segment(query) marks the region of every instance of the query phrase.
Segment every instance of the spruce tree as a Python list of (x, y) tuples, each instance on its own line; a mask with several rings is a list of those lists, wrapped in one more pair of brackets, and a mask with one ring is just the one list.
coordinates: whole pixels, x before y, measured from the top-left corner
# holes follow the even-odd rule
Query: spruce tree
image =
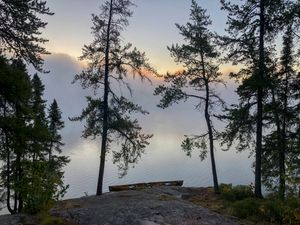
[[(207, 130), (204, 134), (187, 137), (182, 144), (183, 148), (189, 156), (194, 148), (201, 149), (200, 160), (204, 160), (209, 152), (211, 160), (214, 188), (215, 193), (219, 193), (218, 181), (214, 154), (215, 148), (215, 141), (217, 138), (217, 132), (214, 127), (212, 120), (214, 116), (213, 111), (218, 106), (224, 107), (224, 102), (214, 89), (214, 86), (223, 82), (218, 68), (217, 61), (219, 54), (214, 43), (214, 34), (210, 32), (208, 27), (212, 22), (204, 9), (203, 9), (193, 0), (192, 3), (190, 17), (190, 22), (183, 26), (176, 24), (186, 43), (181, 45), (176, 44), (168, 48), (172, 56), (176, 62), (182, 64), (184, 70), (173, 74), (168, 74), (163, 78), (168, 85), (161, 85), (155, 89), (155, 95), (162, 95), (159, 107), (165, 108), (180, 101), (185, 101), (189, 98), (196, 99), (197, 103), (196, 109), (204, 109), (204, 117), (206, 122)], [(209, 143), (207, 148), (207, 142)]]
[[(141, 107), (133, 103), (127, 98), (114, 89), (115, 85), (124, 85), (130, 89), (129, 84), (126, 79), (129, 74), (138, 75), (143, 79), (147, 73), (154, 72), (147, 62), (145, 54), (132, 47), (132, 44), (124, 44), (121, 37), (121, 32), (125, 29), (128, 24), (128, 18), (133, 14), (130, 9), (133, 4), (130, 0), (110, 0), (104, 2), (99, 15), (92, 15), (92, 19), (93, 23), (92, 32), (94, 39), (91, 44), (84, 46), (81, 59), (88, 62), (88, 66), (82, 73), (75, 76), (75, 80), (79, 80), (84, 88), (94, 88), (96, 96), (92, 97), (87, 97), (88, 105), (79, 117), (73, 118), (72, 120), (86, 120), (86, 127), (83, 133), (83, 138), (101, 136), (101, 150), (99, 174), (96, 195), (102, 195), (103, 179), (106, 155), (109, 149), (109, 145), (116, 139), (121, 145), (120, 152), (116, 150), (112, 152), (115, 163), (119, 162), (119, 168), (124, 176), (128, 168), (129, 163), (135, 163), (141, 155), (148, 144), (148, 140), (152, 135), (145, 134), (141, 133), (141, 128), (136, 119), (131, 119), (130, 115), (137, 113), (148, 114)], [(98, 90), (102, 90), (102, 96), (97, 96)]]

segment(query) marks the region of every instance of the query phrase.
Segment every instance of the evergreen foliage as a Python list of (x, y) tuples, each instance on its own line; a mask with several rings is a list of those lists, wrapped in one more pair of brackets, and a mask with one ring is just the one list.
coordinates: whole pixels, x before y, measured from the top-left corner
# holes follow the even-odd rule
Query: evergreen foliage
[(53, 15), (46, 5), (46, 1), (40, 0), (0, 0), (0, 54), (2, 55), (8, 52), (13, 53), (16, 58), (21, 58), (32, 65), (41, 72), (41, 67), (43, 62), (42, 55), (49, 54), (42, 45), (48, 40), (40, 37), (41, 33), (40, 29), (45, 27), (48, 24), (40, 19), (40, 15)]
[[(182, 64), (184, 70), (173, 74), (168, 74), (163, 78), (167, 85), (161, 85), (155, 89), (155, 95), (163, 96), (158, 107), (165, 108), (180, 101), (185, 101), (189, 98), (197, 99), (197, 104), (196, 109), (203, 110), (207, 126), (207, 132), (200, 135), (187, 136), (182, 145), (183, 150), (189, 155), (195, 147), (201, 150), (200, 156), (203, 161), (209, 152), (211, 159), (213, 179), (215, 192), (218, 193), (218, 182), (214, 154), (215, 149), (213, 141), (217, 139), (218, 133), (214, 128), (212, 121), (214, 111), (216, 107), (224, 107), (224, 102), (214, 89), (214, 85), (222, 84), (221, 74), (217, 65), (217, 61), (219, 54), (213, 40), (215, 36), (208, 28), (212, 22), (204, 9), (203, 9), (193, 0), (191, 8), (190, 21), (184, 26), (176, 24), (176, 25), (187, 44), (180, 45), (176, 44), (168, 48), (175, 62)], [(207, 146), (207, 141), (210, 144)]]
[[(87, 97), (88, 106), (84, 109), (79, 117), (72, 118), (73, 121), (86, 121), (85, 129), (83, 132), (83, 138), (100, 136), (102, 141), (101, 148), (100, 167), (97, 188), (97, 195), (101, 195), (105, 160), (110, 145), (114, 140), (121, 144), (121, 149), (112, 151), (114, 163), (118, 163), (122, 175), (126, 175), (129, 163), (135, 163), (144, 151), (149, 139), (152, 135), (142, 133), (140, 125), (136, 119), (131, 119), (131, 115), (137, 113), (148, 114), (147, 112), (114, 89), (116, 85), (128, 87), (130, 94), (131, 90), (127, 79), (129, 74), (137, 75), (144, 79), (148, 73), (156, 73), (147, 62), (145, 54), (133, 47), (130, 43), (124, 44), (121, 37), (121, 33), (129, 23), (128, 19), (132, 14), (131, 8), (134, 4), (129, 0), (112, 0), (104, 2), (101, 7), (101, 11), (99, 15), (92, 15), (92, 19), (93, 23), (92, 32), (94, 39), (91, 44), (84, 46), (81, 59), (88, 62), (87, 68), (79, 74), (75, 76), (75, 81), (80, 81), (83, 88), (93, 88), (96, 95)], [(99, 96), (99, 90), (103, 90), (102, 96)]]
[(238, 140), (238, 150), (251, 149), (255, 154), (255, 195), (262, 198), (261, 187), (261, 177), (263, 146), (263, 128), (266, 128), (264, 111), (270, 92), (271, 85), (272, 57), (274, 53), (274, 42), (278, 34), (283, 28), (288, 23), (292, 20), (292, 16), (288, 18), (290, 5), (294, 1), (271, 1), (267, 0), (253, 1), (246, 0), (239, 4), (234, 4), (225, 0), (221, 0), (223, 10), (226, 10), (229, 14), (227, 23), (228, 25), (227, 32), (230, 35), (222, 38), (222, 44), (228, 51), (228, 59), (235, 64), (240, 64), (243, 68), (237, 73), (231, 75), (241, 81), (241, 85), (238, 87), (237, 92), (240, 98), (239, 104), (233, 106), (228, 111), (227, 119), (229, 119), (229, 123), (227, 126), (227, 130), (224, 136), (224, 141), (230, 146), (233, 144), (234, 140)]
[[(1, 56), (0, 65), (0, 138), (0, 159), (4, 162), (1, 173), (0, 181), (4, 199), (8, 209), (12, 214), (22, 212), (35, 213), (47, 207), (52, 201), (57, 200), (64, 195), (67, 187), (63, 183), (63, 173), (62, 168), (69, 161), (67, 157), (52, 153), (54, 150), (60, 154), (62, 144), (59, 132), (63, 128), (63, 124), (60, 111), (55, 101), (51, 106), (49, 110), (49, 120), (46, 114), (46, 102), (42, 99), (44, 87), (38, 76), (35, 74), (31, 80), (25, 66), (21, 60), (17, 60), (9, 61)], [(52, 155), (50, 159), (49, 155), (51, 151)]]
[[(293, 33), (292, 26), (289, 24), (283, 36), (283, 47), (279, 61), (274, 59), (276, 67), (271, 75), (271, 82), (272, 82), (269, 101), (266, 105), (266, 120), (270, 130), (266, 135), (264, 142), (263, 167), (263, 180), (267, 187), (273, 190), (278, 190), (281, 199), (284, 199), (286, 192), (286, 183), (288, 183), (289, 189), (295, 193), (297, 189), (297, 184), (299, 184), (299, 158), (300, 154), (299, 139), (299, 126), (300, 122), (299, 117), (300, 113), (299, 108), (299, 86), (300, 82), (298, 72), (296, 72), (297, 61), (296, 59), (300, 56), (294, 53), (294, 42), (295, 34)], [(276, 129), (271, 129), (273, 125)]]

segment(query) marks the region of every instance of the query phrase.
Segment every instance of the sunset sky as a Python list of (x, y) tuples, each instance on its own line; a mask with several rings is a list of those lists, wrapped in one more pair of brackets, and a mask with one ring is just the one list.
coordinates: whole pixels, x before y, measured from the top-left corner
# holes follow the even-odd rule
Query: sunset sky
[[(174, 23), (185, 24), (189, 17), (189, 13), (191, 2), (190, 0), (135, 0), (136, 7), (133, 7), (134, 14), (130, 20), (130, 24), (127, 29), (123, 34), (124, 42), (130, 42), (140, 50), (145, 51), (152, 64), (161, 72), (171, 71), (178, 68), (168, 54), (167, 47), (174, 43), (180, 42), (181, 38)], [(47, 49), (53, 53), (64, 53), (76, 58), (80, 56), (82, 48), (84, 44), (89, 44), (92, 39), (90, 32), (91, 22), (91, 13), (99, 14), (99, 7), (105, 0), (60, 0), (58, 1), (48, 1), (48, 5), (55, 15), (50, 17), (45, 17), (49, 24), (42, 35), (49, 39)], [(202, 0), (198, 2), (202, 7), (207, 9), (213, 21), (212, 31), (213, 30), (219, 33), (224, 33), (226, 18), (226, 14), (220, 10), (220, 4), (218, 0)]]
[[(42, 35), (48, 39), (47, 48), (52, 54), (46, 57), (45, 64), (45, 69), (50, 71), (49, 75), (41, 75), (46, 87), (46, 98), (51, 99), (56, 98), (65, 109), (63, 111), (66, 118), (79, 114), (86, 102), (84, 97), (88, 93), (82, 90), (79, 84), (71, 85), (74, 75), (82, 70), (82, 65), (78, 60), (83, 46), (90, 43), (92, 39), (91, 30), (91, 13), (99, 13), (99, 7), (105, 0), (61, 0), (59, 1), (48, 1), (48, 5), (55, 14), (51, 16), (44, 17), (48, 24)], [(182, 39), (174, 23), (185, 24), (189, 18), (191, 1), (183, 0), (135, 0), (136, 7), (133, 8), (134, 12), (127, 30), (123, 33), (124, 42), (130, 42), (140, 50), (145, 51), (150, 63), (161, 73), (171, 72), (180, 69), (180, 65), (176, 65), (170, 56), (167, 47), (174, 43), (181, 43)], [(148, 84), (142, 84), (138, 81), (134, 81), (133, 88), (135, 92), (133, 98), (150, 112), (160, 112), (158, 115), (167, 123), (178, 116), (179, 111), (186, 113), (194, 113), (194, 103), (189, 106), (185, 104), (180, 104), (180, 110), (167, 118), (166, 119), (164, 111), (156, 107), (159, 101), (159, 97), (153, 97), (153, 91), (155, 87), (160, 81), (155, 81), (152, 86)], [(220, 33), (224, 33), (226, 18), (226, 14), (220, 10), (220, 3), (216, 0), (198, 0), (198, 4), (207, 9), (213, 21), (212, 30)], [(227, 102), (232, 102), (233, 90), (229, 88), (224, 95), (229, 97)], [(181, 128), (186, 127), (186, 130), (191, 131), (189, 127), (189, 121), (182, 120), (182, 124)], [(230, 65), (226, 65), (221, 68), (225, 74), (232, 70)], [(76, 104), (69, 99), (77, 99)], [(175, 125), (171, 123), (173, 132)], [(151, 133), (155, 132), (150, 129)], [(72, 127), (72, 123), (68, 122)]]

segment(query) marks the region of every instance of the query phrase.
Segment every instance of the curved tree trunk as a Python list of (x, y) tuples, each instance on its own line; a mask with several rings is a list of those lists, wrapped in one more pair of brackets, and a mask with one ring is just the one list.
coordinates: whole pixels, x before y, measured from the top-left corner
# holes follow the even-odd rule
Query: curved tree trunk
[(215, 161), (214, 152), (214, 148), (213, 133), (212, 126), (210, 118), (209, 109), (209, 100), (210, 96), (209, 87), (209, 82), (207, 77), (206, 76), (206, 70), (205, 66), (203, 49), (201, 49), (201, 60), (203, 77), (205, 84), (206, 95), (205, 100), (205, 117), (207, 125), (209, 138), (209, 142), (210, 154), (212, 170), (213, 179), (214, 187), (214, 191), (217, 195), (219, 192), (219, 188), (217, 174)]
[(214, 192), (218, 194), (219, 192), (219, 188), (217, 174), (215, 161), (214, 152), (214, 147), (213, 132), (210, 117), (208, 109), (209, 105), (209, 88), (207, 83), (206, 85), (206, 93), (205, 112), (205, 117), (207, 125), (209, 138), (209, 146), (211, 162), (213, 178), (214, 188)]

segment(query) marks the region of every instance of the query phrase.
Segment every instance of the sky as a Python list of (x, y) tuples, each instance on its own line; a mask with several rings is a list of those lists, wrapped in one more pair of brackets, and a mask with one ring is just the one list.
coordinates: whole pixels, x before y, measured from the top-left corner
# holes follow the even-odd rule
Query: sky
[[(42, 32), (42, 36), (50, 40), (45, 46), (52, 54), (45, 57), (44, 69), (51, 72), (47, 74), (39, 74), (45, 86), (45, 98), (49, 103), (55, 98), (60, 106), (65, 123), (65, 127), (62, 132), (63, 140), (66, 144), (63, 150), (64, 154), (70, 156), (72, 160), (66, 169), (66, 183), (71, 185), (67, 197), (77, 197), (82, 196), (84, 192), (94, 193), (99, 162), (99, 139), (93, 140), (84, 140), (81, 135), (84, 125), (78, 122), (70, 122), (69, 117), (78, 116), (86, 104), (85, 96), (90, 95), (91, 91), (82, 89), (78, 83), (71, 84), (75, 74), (80, 73), (84, 66), (78, 59), (84, 44), (89, 44), (93, 38), (90, 33), (91, 21), (91, 13), (99, 13), (99, 7), (103, 0), (49, 0), (48, 5), (55, 14), (44, 18), (48, 23), (47, 27)], [(140, 162), (135, 169), (131, 169), (126, 177), (122, 181), (118, 180), (118, 174), (115, 166), (108, 160), (106, 167), (104, 181), (104, 191), (111, 184), (129, 183), (173, 179), (185, 179), (187, 185), (206, 185), (210, 183), (209, 160), (201, 164), (196, 151), (192, 159), (186, 157), (180, 146), (185, 134), (201, 134), (206, 128), (204, 118), (201, 112), (195, 110), (196, 102), (191, 101), (173, 106), (167, 109), (161, 109), (157, 107), (160, 98), (153, 95), (154, 88), (161, 83), (161, 79), (152, 79), (152, 84), (131, 79), (130, 82), (133, 89), (132, 100), (140, 105), (151, 114), (147, 116), (133, 115), (138, 118), (145, 133), (154, 134), (147, 149)], [(174, 23), (184, 24), (188, 21), (191, 1), (183, 0), (135, 0), (136, 6), (127, 30), (123, 34), (124, 41), (131, 43), (140, 50), (145, 52), (151, 65), (161, 73), (178, 70), (181, 66), (175, 64), (169, 54), (167, 47), (182, 40)], [(220, 173), (220, 181), (236, 183), (250, 183), (252, 178), (251, 163), (247, 154), (237, 156), (233, 150), (230, 154), (220, 151), (216, 156), (217, 168)], [(220, 5), (218, 0), (197, 0), (202, 7), (207, 9), (213, 21), (212, 29), (219, 33), (224, 33), (226, 15), (220, 11)], [(231, 80), (226, 87), (219, 87), (218, 91), (229, 105), (237, 100), (234, 90), (236, 85)], [(226, 74), (233, 69), (226, 64), (222, 69)], [(221, 128), (223, 124), (216, 124)], [(29, 69), (32, 73), (36, 71)]]
[[(105, 0), (60, 0), (58, 1), (48, 1), (48, 7), (56, 14), (44, 18), (48, 23), (47, 27), (43, 31), (43, 36), (49, 40), (45, 47), (52, 55), (45, 57), (45, 69), (50, 71), (50, 74), (42, 74), (41, 76), (45, 83), (46, 89), (46, 98), (50, 100), (56, 98), (65, 109), (64, 113), (66, 119), (80, 113), (85, 104), (85, 100), (84, 96), (88, 94), (88, 91), (82, 90), (79, 84), (71, 85), (74, 75), (81, 72), (83, 64), (77, 59), (81, 54), (81, 50), (84, 44), (89, 44), (93, 38), (91, 34), (91, 14), (100, 12), (99, 7)], [(183, 41), (174, 23), (184, 24), (188, 21), (189, 17), (191, 1), (183, 0), (135, 0), (136, 7), (132, 7), (134, 12), (129, 25), (123, 34), (124, 42), (130, 42), (140, 50), (145, 52), (150, 64), (162, 74), (168, 71), (175, 71), (182, 67), (174, 63), (166, 47), (175, 43), (179, 43)], [(153, 90), (161, 81), (154, 79), (153, 85), (145, 84), (135, 81), (133, 99), (150, 111), (156, 112), (160, 110), (155, 106), (159, 103), (159, 98), (153, 96)], [(199, 5), (207, 9), (208, 14), (210, 14), (213, 22), (212, 29), (219, 33), (224, 33), (226, 18), (226, 14), (220, 10), (220, 4), (218, 0), (198, 0)], [(187, 110), (188, 106), (180, 106), (175, 115), (181, 111), (185, 113), (194, 113), (194, 106), (191, 102), (191, 109)], [(232, 90), (227, 90), (225, 95), (228, 96), (229, 102), (233, 99), (234, 94)], [(157, 116), (165, 119), (164, 124), (173, 119), (165, 118), (163, 111)], [(221, 69), (227, 73), (233, 69), (227, 65)], [(189, 130), (189, 126), (181, 125), (187, 129), (185, 130)], [(77, 99), (76, 105), (71, 99)], [(182, 124), (190, 124), (183, 120)], [(173, 124), (170, 129), (175, 129)], [(75, 131), (70, 128), (71, 133)], [(75, 136), (69, 134), (66, 136)], [(75, 126), (70, 124), (71, 127)]]
[[(92, 26), (91, 17), (92, 13), (96, 14), (100, 12), (99, 7), (105, 0), (61, 0), (57, 1), (48, 1), (48, 7), (56, 14), (44, 18), (48, 23), (47, 27), (43, 31), (43, 36), (49, 40), (45, 47), (52, 54), (46, 57), (45, 62), (45, 69), (50, 71), (50, 74), (40, 75), (44, 80), (46, 87), (46, 98), (51, 99), (56, 98), (66, 108), (65, 113), (66, 118), (79, 113), (85, 104), (84, 96), (89, 93), (81, 89), (79, 85), (71, 85), (74, 75), (81, 72), (83, 64), (78, 60), (83, 46), (90, 43), (93, 39), (90, 27)], [(189, 18), (191, 1), (183, 0), (135, 0), (136, 7), (132, 7), (134, 12), (132, 18), (130, 18), (129, 25), (122, 35), (125, 42), (130, 42), (140, 50), (145, 52), (150, 64), (162, 74), (168, 71), (176, 71), (182, 67), (176, 64), (170, 56), (167, 47), (175, 43), (180, 43), (183, 41), (174, 23), (185, 24)], [(159, 110), (156, 106), (159, 101), (159, 97), (153, 97), (153, 90), (161, 81), (154, 79), (154, 85), (142, 84), (138, 81), (134, 81), (135, 92), (132, 98), (148, 110), (157, 112)], [(224, 33), (226, 18), (226, 14), (220, 10), (220, 4), (218, 0), (198, 0), (199, 5), (206, 9), (213, 22), (212, 30), (220, 33)], [(194, 111), (193, 103), (191, 103), (191, 110), (187, 110), (188, 107), (177, 109), (186, 113)], [(231, 89), (224, 94), (228, 96), (230, 102), (233, 98), (234, 94)], [(230, 66), (226, 65), (221, 69), (226, 73), (232, 70)], [(72, 96), (78, 100), (77, 104), (69, 100)], [(169, 119), (164, 117), (164, 113), (157, 115), (165, 119), (165, 124)], [(188, 124), (188, 122), (183, 120), (183, 124)], [(183, 126), (188, 130), (188, 126)]]
[[(125, 41), (131, 43), (142, 51), (146, 52), (147, 56), (154, 67), (160, 72), (165, 72), (168, 70), (173, 70), (178, 67), (170, 57), (167, 47), (174, 43), (182, 42), (182, 40), (174, 23), (185, 24), (188, 20), (191, 1), (187, 0), (135, 0), (136, 7), (132, 7), (134, 12), (129, 25), (123, 35)], [(93, 39), (90, 32), (91, 22), (91, 13), (95, 14), (99, 13), (99, 7), (105, 0), (65, 0), (53, 1), (48, 1), (48, 5), (55, 15), (50, 17), (46, 17), (48, 25), (42, 34), (49, 40), (46, 48), (53, 53), (64, 53), (76, 58), (81, 55), (81, 50), (84, 44), (88, 44)], [(199, 0), (198, 3), (205, 8), (213, 21), (212, 29), (219, 33), (224, 33), (224, 29), (226, 21), (226, 14), (220, 10), (220, 4), (218, 0)]]

